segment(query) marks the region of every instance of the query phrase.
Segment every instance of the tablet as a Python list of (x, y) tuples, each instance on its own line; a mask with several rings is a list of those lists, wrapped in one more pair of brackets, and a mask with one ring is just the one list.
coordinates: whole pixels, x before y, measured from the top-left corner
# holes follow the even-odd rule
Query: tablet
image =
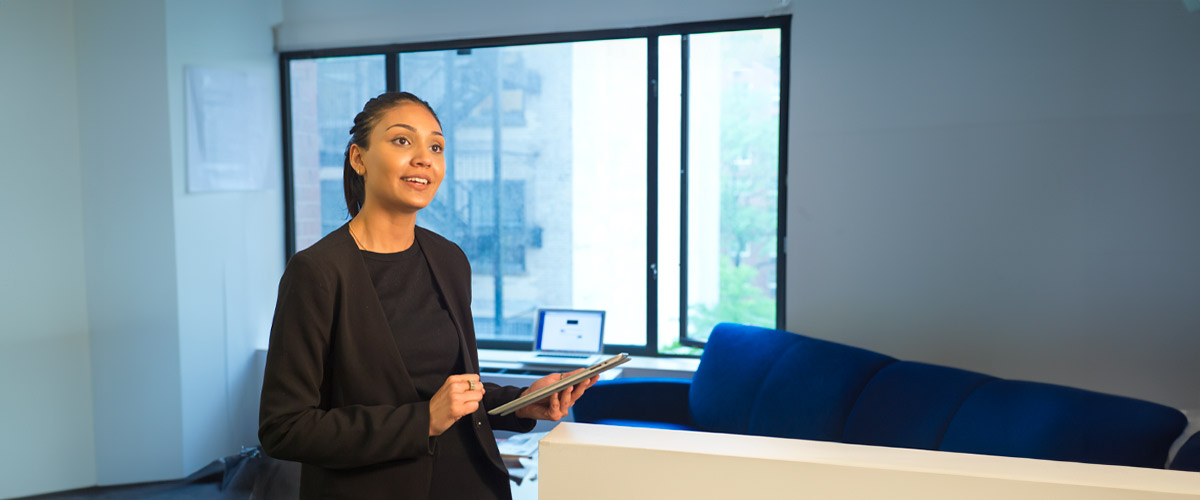
[(625, 353), (621, 353), (582, 370), (565, 378), (498, 407), (488, 411), (488, 415), (497, 415), (504, 416), (568, 387), (583, 381), (593, 376), (625, 363), (632, 359)]

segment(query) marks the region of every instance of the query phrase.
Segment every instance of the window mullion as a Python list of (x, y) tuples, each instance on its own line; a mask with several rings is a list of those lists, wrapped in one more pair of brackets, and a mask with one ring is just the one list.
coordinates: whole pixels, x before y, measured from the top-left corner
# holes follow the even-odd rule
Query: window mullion
[(279, 71), (280, 75), (281, 116), (283, 180), (285, 254), (284, 259), (285, 264), (296, 252), (296, 223), (294, 209), (295, 205), (293, 169), (294, 161), (292, 138), (292, 127), (291, 58), (281, 55)]
[(658, 351), (658, 266), (657, 262), (658, 252), (658, 122), (658, 56), (658, 36), (651, 35), (647, 37), (647, 166), (647, 295), (646, 349), (656, 355)]
[(395, 52), (390, 52), (385, 54), (385, 84), (388, 91), (400, 91), (400, 75), (399, 54)]
[(680, 42), (681, 66), (680, 84), (681, 88), (680, 101), (680, 255), (679, 340), (682, 345), (689, 345), (690, 341), (687, 336), (688, 318), (688, 244), (688, 162), (689, 128), (689, 34), (682, 34)]
[(790, 24), (785, 24), (779, 27), (781, 36), (780, 60), (778, 165), (777, 203), (776, 298), (776, 329), (785, 329), (786, 298), (787, 226), (788, 148), (788, 132), (790, 81)]

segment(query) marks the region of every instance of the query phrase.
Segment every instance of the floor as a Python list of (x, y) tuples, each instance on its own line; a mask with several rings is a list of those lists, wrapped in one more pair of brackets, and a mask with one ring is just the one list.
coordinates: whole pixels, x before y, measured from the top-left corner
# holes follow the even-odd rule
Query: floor
[(89, 500), (94, 499), (117, 500), (166, 500), (170, 499), (193, 500), (227, 500), (255, 498), (267, 500), (286, 499), (293, 500), (299, 496), (299, 468), (297, 464), (268, 458), (257, 448), (244, 449), (240, 454), (216, 460), (188, 477), (178, 480), (114, 486), (94, 487), (39, 495), (14, 500)]
[(173, 481), (161, 483), (146, 483), (134, 485), (116, 486), (100, 488), (96, 487), (21, 498), (20, 500), (93, 500), (97, 499), (112, 500), (166, 500), (179, 499), (212, 500), (233, 498), (220, 490), (220, 483), (183, 484)]
[[(262, 455), (255, 449), (236, 456), (216, 461), (191, 476), (180, 480), (117, 486), (95, 487), (24, 497), (13, 500), (243, 500), (251, 498), (268, 500), (283, 499), (293, 500), (299, 496), (298, 485), (299, 481), (298, 470), (294, 463), (275, 460)], [(536, 470), (532, 470), (520, 484), (510, 481), (514, 500), (536, 500), (538, 496)]]
[[(22, 498), (13, 500), (224, 500), (238, 498), (251, 498), (246, 492), (222, 492), (218, 483), (186, 484), (181, 485), (175, 482), (132, 485), (83, 489)], [(538, 496), (537, 480), (524, 480), (520, 485), (512, 483), (513, 500), (537, 500)]]
[[(235, 498), (250, 498), (245, 492), (240, 496), (220, 491), (218, 483), (180, 485), (170, 482), (101, 488), (91, 488), (22, 498), (13, 500), (223, 500)], [(537, 500), (538, 492), (536, 479), (523, 481), (521, 485), (512, 483), (513, 500)]]

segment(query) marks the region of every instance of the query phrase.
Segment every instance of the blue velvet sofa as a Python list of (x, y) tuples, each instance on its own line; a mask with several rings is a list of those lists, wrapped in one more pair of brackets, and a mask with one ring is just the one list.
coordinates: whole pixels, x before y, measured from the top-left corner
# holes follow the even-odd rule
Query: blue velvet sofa
[(1175, 470), (1200, 472), (1200, 431), (1191, 436), (1179, 449), (1170, 464), (1169, 468)]
[[(1103, 464), (1164, 468), (1171, 446), (1188, 423), (1181, 411), (1151, 402), (1044, 383), (1009, 380), (954, 368), (901, 360), (871, 351), (778, 330), (724, 323), (713, 330), (693, 379), (621, 378), (597, 383), (573, 408), (576, 422), (695, 430)], [(1175, 462), (1189, 459), (1186, 445)]]

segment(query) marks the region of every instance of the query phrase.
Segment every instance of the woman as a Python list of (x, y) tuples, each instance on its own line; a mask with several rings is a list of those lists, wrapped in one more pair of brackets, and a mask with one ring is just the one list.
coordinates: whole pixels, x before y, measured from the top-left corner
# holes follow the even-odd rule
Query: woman
[[(395, 92), (371, 99), (355, 119), (344, 165), (345, 196), (352, 220), (290, 259), (281, 281), (268, 352), (261, 402), (259, 436), (266, 453), (276, 458), (302, 462), (301, 498), (511, 498), (507, 475), (494, 440), (492, 429), (528, 432), (538, 419), (559, 420), (596, 377), (505, 417), (491, 417), (486, 411), (521, 396), (523, 389), (480, 382), (471, 310), (470, 267), (464, 253), (456, 244), (415, 225), (417, 212), (430, 204), (443, 178), (445, 140), (438, 119), (429, 105), (412, 94)], [(553, 374), (536, 381), (528, 390), (536, 390), (564, 376)]]

